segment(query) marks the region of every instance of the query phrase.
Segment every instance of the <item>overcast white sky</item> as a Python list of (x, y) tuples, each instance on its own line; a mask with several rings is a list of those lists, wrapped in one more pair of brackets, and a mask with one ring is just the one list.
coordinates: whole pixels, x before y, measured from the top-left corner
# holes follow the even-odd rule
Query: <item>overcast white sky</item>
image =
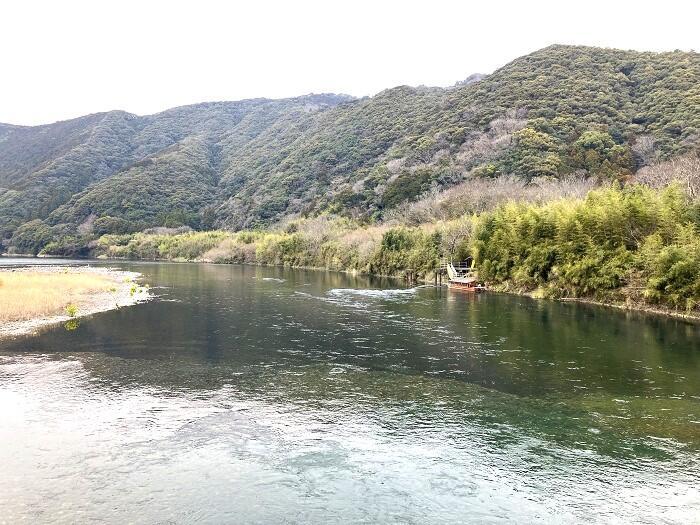
[(0, 122), (19, 124), (45, 123), (118, 108), (143, 115), (179, 105), (214, 100), (232, 100), (254, 97), (284, 97), (316, 92), (342, 92), (362, 97), (399, 84), (450, 85), (474, 72), (490, 72), (519, 56), (554, 43), (582, 44), (642, 50), (700, 49), (700, 8), (691, 0), (638, 1), (588, 0), (584, 2), (403, 0), (399, 1), (254, 1), (56, 0), (1, 0), (0, 11)]

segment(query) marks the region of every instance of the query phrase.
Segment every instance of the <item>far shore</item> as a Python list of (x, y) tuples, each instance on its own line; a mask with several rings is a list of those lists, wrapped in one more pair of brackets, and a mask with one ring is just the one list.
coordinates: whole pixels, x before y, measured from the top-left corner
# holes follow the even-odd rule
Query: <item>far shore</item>
[(79, 266), (41, 265), (40, 266), (0, 267), (0, 306), (3, 310), (0, 314), (0, 340), (13, 337), (35, 333), (46, 327), (72, 321), (97, 313), (128, 306), (149, 300), (152, 297), (147, 287), (137, 281), (140, 277), (139, 273), (108, 268)]

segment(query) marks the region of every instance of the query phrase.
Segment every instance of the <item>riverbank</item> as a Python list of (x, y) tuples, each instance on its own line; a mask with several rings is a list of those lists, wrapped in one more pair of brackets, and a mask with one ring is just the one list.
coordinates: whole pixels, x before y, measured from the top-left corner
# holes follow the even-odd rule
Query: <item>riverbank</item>
[(18, 268), (0, 268), (0, 339), (35, 333), (45, 327), (77, 319), (86, 316), (139, 303), (151, 298), (148, 288), (138, 283), (139, 273), (106, 268), (55, 266), (29, 266)]
[[(362, 223), (346, 218), (324, 215), (311, 218), (299, 218), (268, 230), (230, 231), (193, 231), (174, 229), (88, 236), (80, 242), (92, 257), (252, 264), (301, 268), (317, 268), (368, 275), (395, 277), (410, 282), (434, 282), (443, 261), (474, 261), (480, 279), (493, 289), (529, 293), (539, 298), (573, 300), (694, 319), (700, 317), (700, 204), (676, 184), (659, 191), (640, 185), (613, 185), (590, 191), (584, 199), (558, 199), (540, 205), (512, 201), (480, 214), (410, 225), (399, 222)], [(45, 254), (70, 256), (55, 244), (43, 250)]]

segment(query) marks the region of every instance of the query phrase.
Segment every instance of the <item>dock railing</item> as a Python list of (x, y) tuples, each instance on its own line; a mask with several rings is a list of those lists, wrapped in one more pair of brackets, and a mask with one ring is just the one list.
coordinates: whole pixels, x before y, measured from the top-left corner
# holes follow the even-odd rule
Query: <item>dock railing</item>
[(444, 260), (441, 261), (440, 270), (446, 272), (450, 279), (463, 278), (476, 277), (476, 273), (475, 269), (470, 261), (455, 262)]

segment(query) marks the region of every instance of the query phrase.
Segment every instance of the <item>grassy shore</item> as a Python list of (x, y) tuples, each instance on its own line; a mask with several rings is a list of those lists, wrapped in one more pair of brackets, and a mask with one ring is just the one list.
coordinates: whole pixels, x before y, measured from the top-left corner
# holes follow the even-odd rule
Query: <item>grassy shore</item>
[(7, 269), (0, 270), (0, 337), (31, 333), (44, 326), (86, 315), (136, 303), (149, 298), (148, 290), (135, 282), (139, 274), (104, 268), (47, 266), (39, 268), (34, 267)]

